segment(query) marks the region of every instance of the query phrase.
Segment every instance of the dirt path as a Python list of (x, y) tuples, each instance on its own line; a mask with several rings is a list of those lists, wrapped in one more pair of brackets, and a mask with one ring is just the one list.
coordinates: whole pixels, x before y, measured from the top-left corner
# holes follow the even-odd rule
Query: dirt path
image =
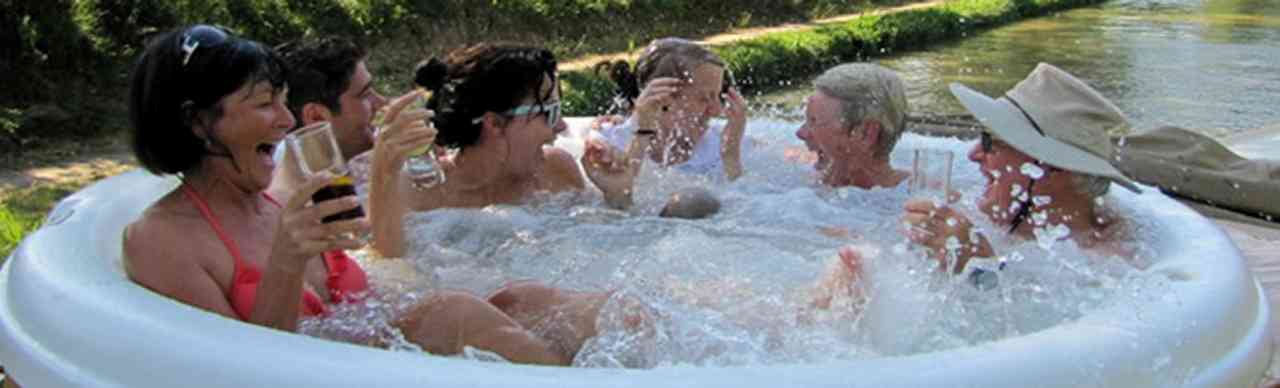
[(58, 145), (35, 151), (27, 152), (18, 157), (5, 157), (3, 167), (0, 167), (0, 198), (4, 197), (5, 193), (38, 185), (83, 185), (124, 172), (137, 166), (128, 147), (118, 140), (106, 139), (84, 143)]
[[(932, 0), (888, 8), (882, 8), (856, 13), (815, 20), (807, 23), (792, 23), (771, 27), (760, 27), (735, 30), (705, 38), (699, 42), (711, 45), (720, 45), (753, 38), (768, 34), (789, 31), (809, 30), (818, 28), (822, 25), (849, 21), (865, 15), (887, 14), (937, 6), (943, 4), (946, 0)], [(633, 60), (638, 56), (639, 50), (627, 52), (587, 56), (561, 64), (559, 68), (563, 70), (580, 70), (589, 68), (605, 60)]]

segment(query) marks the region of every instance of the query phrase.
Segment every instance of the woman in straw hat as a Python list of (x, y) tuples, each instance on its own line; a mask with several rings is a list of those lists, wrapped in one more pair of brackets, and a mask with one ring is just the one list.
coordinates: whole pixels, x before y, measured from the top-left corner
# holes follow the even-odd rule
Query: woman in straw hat
[[(1083, 82), (1058, 68), (1042, 63), (1003, 97), (993, 99), (960, 84), (951, 84), (951, 91), (969, 111), (984, 124), (985, 129), (968, 158), (978, 164), (988, 183), (976, 206), (996, 224), (1015, 236), (1032, 237), (1034, 229), (1060, 225), (1069, 229), (1069, 236), (1082, 246), (1089, 247), (1110, 240), (1116, 229), (1113, 220), (1103, 215), (1101, 198), (1114, 183), (1137, 193), (1139, 188), (1113, 165), (1113, 149), (1108, 134), (1127, 129), (1127, 120), (1120, 110)], [(908, 238), (928, 249), (932, 257), (959, 274), (972, 258), (990, 258), (996, 255), (986, 237), (974, 231), (973, 225), (966, 216), (945, 205), (939, 206), (928, 200), (912, 200), (905, 204), (904, 222), (910, 225)]]

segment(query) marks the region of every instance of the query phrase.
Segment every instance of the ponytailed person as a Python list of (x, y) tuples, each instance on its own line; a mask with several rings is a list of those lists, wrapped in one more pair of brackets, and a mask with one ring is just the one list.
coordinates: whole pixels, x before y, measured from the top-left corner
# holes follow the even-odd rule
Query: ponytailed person
[[(556, 137), (568, 127), (561, 115), (560, 91), (556, 58), (544, 48), (508, 43), (482, 43), (452, 51), (443, 58), (432, 58), (420, 63), (415, 71), (415, 84), (432, 92), (425, 105), (432, 113), (429, 120), (434, 130), (434, 145), (449, 151), (437, 160), (447, 179), (442, 183), (426, 189), (415, 188), (401, 172), (411, 150), (428, 143), (419, 141), (388, 148), (386, 153), (375, 152), (370, 191), (372, 217), (400, 220), (410, 211), (426, 211), (439, 208), (474, 207), (523, 202), (538, 192), (582, 191), (587, 183), (570, 153), (553, 145)], [(639, 154), (587, 152), (582, 156), (583, 169), (611, 206), (625, 208), (631, 205), (631, 187), (639, 167)], [(403, 227), (375, 231), (375, 247), (385, 255), (404, 255)]]
[[(732, 77), (724, 62), (719, 56), (695, 42), (679, 38), (663, 38), (650, 42), (634, 66), (624, 61), (606, 62), (596, 65), (596, 72), (607, 74), (618, 87), (617, 106), (625, 116), (622, 123), (610, 125), (605, 121), (600, 131), (609, 146), (615, 149), (628, 149), (633, 142), (641, 142), (647, 150), (649, 159), (664, 167), (671, 167), (683, 173), (723, 177), (733, 181), (743, 174), (741, 159), (747, 115), (746, 102), (733, 84)], [(587, 152), (597, 152), (602, 145), (593, 142)], [(726, 119), (722, 125), (711, 121), (718, 116)]]

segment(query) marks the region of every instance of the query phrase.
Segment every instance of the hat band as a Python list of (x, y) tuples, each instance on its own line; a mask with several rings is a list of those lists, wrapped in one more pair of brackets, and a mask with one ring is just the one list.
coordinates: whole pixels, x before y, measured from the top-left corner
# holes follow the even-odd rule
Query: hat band
[(1004, 97), (1015, 107), (1017, 108), (1033, 127), (1041, 136), (1047, 136), (1037, 123), (1021, 105), (1012, 97), (1007, 94)]

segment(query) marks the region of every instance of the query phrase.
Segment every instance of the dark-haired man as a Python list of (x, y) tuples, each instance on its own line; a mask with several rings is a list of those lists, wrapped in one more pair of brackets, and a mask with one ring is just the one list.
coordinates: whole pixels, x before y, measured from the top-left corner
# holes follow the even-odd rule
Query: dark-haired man
[(293, 41), (275, 47), (289, 66), (287, 82), (289, 87), (287, 99), (289, 108), (297, 120), (297, 128), (323, 121), (330, 123), (344, 158), (349, 160), (373, 147), (374, 133), (372, 122), (375, 113), (389, 101), (373, 88), (373, 78), (366, 65), (367, 50), (350, 40), (336, 37)]

